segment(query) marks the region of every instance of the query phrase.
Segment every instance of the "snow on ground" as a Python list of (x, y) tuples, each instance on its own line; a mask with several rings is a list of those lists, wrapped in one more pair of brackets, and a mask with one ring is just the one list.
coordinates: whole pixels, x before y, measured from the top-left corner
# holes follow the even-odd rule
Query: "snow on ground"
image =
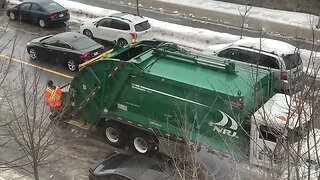
[(17, 179), (22, 180), (31, 180), (34, 178), (28, 177), (26, 176), (21, 174), (17, 171), (13, 169), (9, 168), (11, 169), (4, 168), (6, 167), (1, 167), (0, 174), (0, 180), (13, 180)]
[[(318, 17), (310, 14), (287, 11), (278, 10), (262, 8), (258, 7), (253, 7), (250, 11), (250, 17), (277, 22), (279, 23), (293, 25), (303, 27), (309, 26), (311, 20), (312, 24), (315, 25), (318, 23)], [(239, 10), (244, 13), (245, 5), (224, 2), (212, 0), (208, 1), (209, 0), (174, 0), (174, 5), (175, 4), (178, 4), (186, 6), (195, 7), (201, 9), (211, 10), (213, 9), (216, 11), (232, 14), (239, 15)], [(169, 3), (173, 3), (172, 0), (157, 0), (160, 1)]]
[[(209, 46), (219, 44), (231, 43), (240, 39), (240, 36), (217, 32), (204, 29), (174, 24), (148, 18), (149, 21), (152, 26), (152, 37), (150, 38), (170, 41), (185, 46), (200, 50), (206, 50)], [(69, 10), (71, 15), (71, 21), (81, 23), (91, 20), (96, 17), (101, 17), (110, 15), (119, 11), (111, 10), (67, 0), (54, 0)], [(308, 14), (283, 11), (261, 8), (253, 7), (250, 16), (256, 16), (262, 18), (269, 18), (272, 20), (280, 22), (284, 24), (295, 24), (299, 26), (305, 25), (308, 21), (308, 17), (318, 20), (317, 17)], [(196, 0), (175, 0), (173, 3), (193, 6), (201, 8), (213, 9), (212, 8), (218, 9), (224, 12), (233, 13), (238, 13), (238, 7), (244, 8), (242, 5), (235, 4), (216, 1)], [(311, 52), (307, 50), (301, 50), (301, 52), (305, 67), (308, 63)], [(320, 54), (313, 53), (315, 66), (320, 65)], [(11, 3), (18, 4), (20, 0), (11, 0)], [(158, 0), (169, 2), (172, 0)]]

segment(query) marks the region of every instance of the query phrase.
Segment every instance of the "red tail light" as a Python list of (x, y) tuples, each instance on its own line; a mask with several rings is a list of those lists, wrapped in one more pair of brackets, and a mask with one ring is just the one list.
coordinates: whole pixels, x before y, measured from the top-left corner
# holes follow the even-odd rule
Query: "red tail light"
[(50, 19), (54, 19), (58, 18), (58, 14), (56, 13), (54, 13), (49, 16)]
[(287, 72), (281, 71), (280, 76), (280, 80), (288, 80), (288, 77)]
[(132, 32), (128, 33), (131, 35), (132, 39), (137, 39), (137, 34)]
[(88, 52), (83, 54), (79, 57), (82, 59), (84, 59), (88, 57), (90, 53)]

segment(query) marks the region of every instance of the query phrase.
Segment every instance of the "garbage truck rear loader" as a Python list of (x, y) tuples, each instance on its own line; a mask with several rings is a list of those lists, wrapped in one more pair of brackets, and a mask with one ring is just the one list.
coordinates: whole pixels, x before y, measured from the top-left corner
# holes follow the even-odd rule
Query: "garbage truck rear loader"
[(160, 41), (142, 41), (142, 42), (116, 50), (105, 59), (101, 59), (89, 64), (80, 70), (68, 86), (64, 87), (64, 101), (69, 104), (66, 115), (72, 119), (69, 123), (88, 128), (94, 125), (99, 129), (108, 143), (114, 146), (121, 146), (125, 144), (131, 144), (138, 153), (145, 153), (154, 150), (160, 137), (176, 141), (185, 141), (198, 142), (222, 152), (238, 155), (242, 155), (249, 146), (249, 139), (246, 130), (242, 125), (258, 107), (271, 97), (273, 93), (273, 76), (268, 70), (253, 70), (248, 67), (240, 67), (228, 62), (222, 63), (215, 63), (223, 59), (216, 57), (203, 57), (194, 55), (181, 49), (176, 44)]

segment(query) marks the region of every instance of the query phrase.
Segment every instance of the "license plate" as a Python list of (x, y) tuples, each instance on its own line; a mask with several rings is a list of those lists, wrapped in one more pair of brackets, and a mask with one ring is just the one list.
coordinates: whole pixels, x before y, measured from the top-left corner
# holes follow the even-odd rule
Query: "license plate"
[(59, 13), (59, 17), (63, 17), (65, 15), (61, 13), (60, 15)]
[(94, 56), (96, 56), (100, 53), (98, 52), (93, 53)]

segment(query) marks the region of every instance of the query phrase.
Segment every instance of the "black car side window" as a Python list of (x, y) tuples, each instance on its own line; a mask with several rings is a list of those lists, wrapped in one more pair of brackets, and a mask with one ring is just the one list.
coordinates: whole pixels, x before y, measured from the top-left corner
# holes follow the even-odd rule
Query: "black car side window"
[(56, 47), (66, 48), (67, 49), (71, 49), (71, 47), (66, 43), (62, 41), (58, 40), (55, 44)]
[(49, 38), (44, 41), (43, 40), (43, 44), (47, 45), (56, 46), (58, 39), (54, 38), (50, 37), (52, 38)]
[(43, 11), (41, 7), (37, 4), (32, 4), (31, 6), (31, 10), (34, 11), (42, 12)]
[(28, 3), (24, 3), (20, 5), (19, 8), (21, 10), (30, 10), (30, 5), (32, 4)]

